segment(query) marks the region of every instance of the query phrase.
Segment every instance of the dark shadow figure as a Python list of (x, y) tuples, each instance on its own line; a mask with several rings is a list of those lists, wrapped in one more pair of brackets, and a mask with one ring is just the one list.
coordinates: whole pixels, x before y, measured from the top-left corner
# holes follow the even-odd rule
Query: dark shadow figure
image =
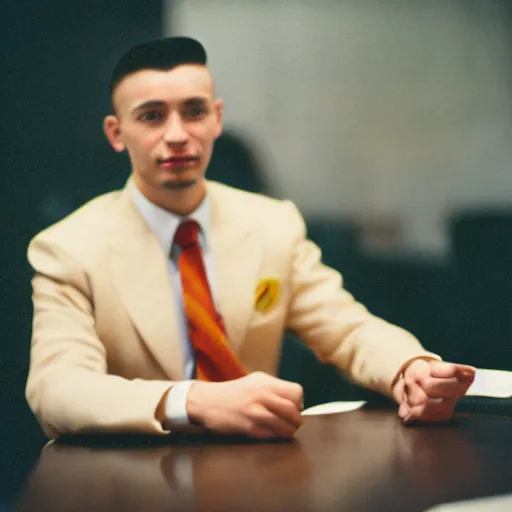
[(251, 192), (274, 196), (276, 195), (267, 179), (255, 154), (246, 142), (239, 136), (231, 132), (227, 131), (218, 138), (215, 144), (213, 154), (207, 172), (207, 178), (237, 188)]

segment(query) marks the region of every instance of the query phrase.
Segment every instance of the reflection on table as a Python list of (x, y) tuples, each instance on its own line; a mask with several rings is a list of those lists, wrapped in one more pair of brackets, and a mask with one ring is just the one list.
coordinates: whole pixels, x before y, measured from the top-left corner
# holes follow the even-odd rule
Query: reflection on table
[(463, 416), (443, 426), (403, 427), (394, 411), (360, 410), (336, 415), (308, 417), (294, 442), (256, 443), (245, 440), (179, 436), (155, 439), (132, 437), (90, 438), (71, 445), (52, 444), (45, 448), (16, 504), (19, 511), (126, 511), (206, 511), (325, 511), (336, 510), (363, 511), (401, 510), (420, 511), (439, 503), (512, 492), (512, 480), (508, 474), (512, 458), (512, 418)]

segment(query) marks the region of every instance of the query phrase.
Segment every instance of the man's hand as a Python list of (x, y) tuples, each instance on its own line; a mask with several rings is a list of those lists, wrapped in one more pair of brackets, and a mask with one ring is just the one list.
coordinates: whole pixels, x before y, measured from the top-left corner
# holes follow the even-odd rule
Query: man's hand
[(298, 384), (282, 380), (261, 372), (256, 372), (239, 379), (218, 383), (197, 381), (190, 388), (187, 399), (187, 412), (191, 422), (200, 424), (209, 430), (221, 434), (242, 434), (261, 439), (278, 438), (291, 438), (302, 423), (301, 411), (303, 400), (303, 388)]
[(464, 395), (474, 379), (476, 369), (470, 366), (452, 363), (433, 361), (428, 361), (419, 359), (412, 362), (405, 370), (402, 377), (398, 380), (393, 389), (393, 394), (399, 405), (399, 415), (406, 424), (416, 421), (427, 422), (438, 422), (446, 420), (452, 416), (457, 400)]

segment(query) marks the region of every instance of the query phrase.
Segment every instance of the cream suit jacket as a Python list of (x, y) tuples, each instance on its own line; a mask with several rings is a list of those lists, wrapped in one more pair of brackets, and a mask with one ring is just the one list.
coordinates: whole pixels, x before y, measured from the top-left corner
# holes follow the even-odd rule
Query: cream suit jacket
[[(156, 238), (140, 215), (126, 189), (97, 197), (66, 218), (37, 235), (30, 243), (28, 257), (34, 270), (33, 285), (34, 315), (30, 367), (26, 392), (28, 402), (49, 437), (71, 432), (165, 432), (155, 417), (155, 411), (164, 394), (174, 382), (183, 379), (183, 363), (165, 254)], [(304, 221), (292, 203), (245, 192), (212, 182), (207, 183), (212, 202), (211, 232), (209, 238), (214, 259), (216, 295), (233, 350), (250, 371), (276, 372), (284, 331), (288, 327), (324, 361), (335, 365), (356, 383), (389, 395), (392, 382), (403, 364), (409, 359), (428, 354), (411, 334), (372, 315), (343, 288), (340, 274), (322, 264), (320, 249), (307, 239)], [(279, 299), (269, 311), (255, 310), (255, 293), (259, 280), (274, 278), (279, 282)]]

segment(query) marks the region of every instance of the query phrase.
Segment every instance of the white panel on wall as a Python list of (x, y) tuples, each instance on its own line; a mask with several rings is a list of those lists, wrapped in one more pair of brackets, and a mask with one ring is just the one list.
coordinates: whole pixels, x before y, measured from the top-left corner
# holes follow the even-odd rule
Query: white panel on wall
[(206, 45), (219, 94), (226, 101), (226, 125), (242, 133), (259, 153), (266, 171), (282, 195), (293, 199), (304, 213), (371, 219), (397, 219), (403, 226), (401, 247), (441, 254), (447, 247), (443, 224), (446, 214), (459, 206), (512, 202), (512, 53), (509, 21), (499, 0), (433, 0), (267, 1), (231, 0), (179, 0), (172, 2), (172, 14), (166, 27), (167, 33), (197, 36)]

